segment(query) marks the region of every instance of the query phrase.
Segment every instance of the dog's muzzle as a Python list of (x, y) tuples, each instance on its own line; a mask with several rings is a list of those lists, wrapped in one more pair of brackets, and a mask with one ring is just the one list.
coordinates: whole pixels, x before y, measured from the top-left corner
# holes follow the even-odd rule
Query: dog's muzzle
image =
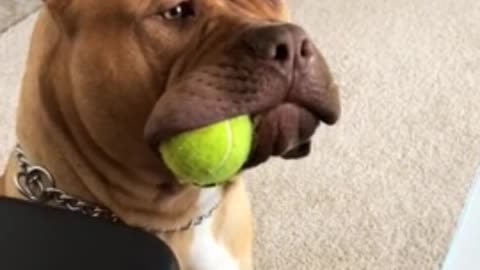
[(332, 125), (337, 122), (340, 114), (339, 94), (325, 61), (304, 30), (292, 24), (274, 24), (254, 27), (243, 31), (228, 47), (219, 52), (218, 60), (213, 64), (200, 65), (195, 69), (184, 74), (160, 97), (148, 120), (145, 130), (146, 141), (155, 149), (165, 140), (182, 132), (198, 128), (239, 115), (249, 114), (256, 123), (255, 143), (251, 158), (246, 167), (252, 167), (262, 163), (272, 156), (280, 156), (284, 158), (298, 158), (306, 156), (310, 151), (310, 139), (321, 122)]

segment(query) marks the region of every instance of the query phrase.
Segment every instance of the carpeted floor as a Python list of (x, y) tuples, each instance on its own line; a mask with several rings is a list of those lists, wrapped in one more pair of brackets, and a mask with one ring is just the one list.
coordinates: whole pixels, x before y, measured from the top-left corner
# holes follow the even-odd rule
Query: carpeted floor
[(9, 27), (22, 20), (29, 14), (41, 5), (39, 0), (2, 0), (0, 3), (0, 33), (4, 31)]
[[(300, 270), (305, 269), (386, 270), (393, 269), (418, 270), (439, 269), (444, 257), (474, 173), (480, 161), (480, 0), (419, 0), (397, 1), (371, 0), (306, 0), (294, 2), (292, 9), (295, 20), (309, 29), (322, 49), (342, 89), (344, 114), (339, 126), (321, 129), (316, 137), (314, 155), (298, 162), (273, 161), (263, 168), (247, 173), (257, 218), (257, 238), (256, 259), (257, 269)], [(0, 36), (0, 138), (1, 142), (0, 162), (4, 162), (6, 151), (15, 141), (12, 131), (15, 101), (29, 36), (34, 16)]]

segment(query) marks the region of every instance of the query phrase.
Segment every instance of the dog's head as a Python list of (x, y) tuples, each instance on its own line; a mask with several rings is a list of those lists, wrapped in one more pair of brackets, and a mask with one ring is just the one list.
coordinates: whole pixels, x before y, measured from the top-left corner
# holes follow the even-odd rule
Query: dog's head
[[(55, 65), (69, 80), (68, 86), (73, 90), (67, 94), (74, 102), (78, 116), (87, 134), (113, 158), (142, 162), (140, 156), (148, 156), (147, 151), (156, 153), (159, 143), (182, 132), (204, 126), (228, 118), (244, 114), (250, 115), (256, 124), (255, 143), (251, 158), (246, 167), (253, 167), (266, 161), (269, 157), (298, 158), (308, 155), (310, 148), (310, 140), (320, 123), (334, 124), (339, 117), (340, 107), (338, 92), (325, 61), (308, 35), (301, 27), (288, 22), (285, 5), (282, 0), (45, 0), (52, 20), (59, 27), (55, 53), (65, 60)], [(155, 159), (161, 162), (157, 153)]]

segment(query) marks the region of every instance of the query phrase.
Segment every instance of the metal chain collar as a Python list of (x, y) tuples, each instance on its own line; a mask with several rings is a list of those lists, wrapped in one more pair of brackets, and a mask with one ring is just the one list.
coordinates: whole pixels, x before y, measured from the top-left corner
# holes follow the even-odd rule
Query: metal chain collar
[(119, 222), (119, 218), (109, 210), (94, 204), (76, 198), (55, 187), (55, 184), (52, 176), (45, 168), (38, 166), (32, 166), (27, 159), (22, 149), (17, 145), (15, 154), (19, 163), (20, 169), (15, 178), (15, 183), (17, 188), (22, 195), (29, 200), (34, 202), (50, 204), (52, 203), (56, 205), (74, 212), (78, 212), (91, 217), (102, 218), (114, 222)]
[[(116, 223), (122, 222), (116, 215), (107, 208), (76, 198), (57, 188), (56, 188), (54, 180), (51, 174), (44, 168), (40, 166), (33, 166), (27, 159), (21, 147), (17, 146), (15, 150), (15, 154), (19, 164), (20, 169), (15, 178), (15, 185), (19, 192), (27, 199), (34, 202), (49, 204), (53, 204), (71, 211), (83, 214), (91, 217), (104, 219)], [(193, 219), (185, 225), (176, 228), (159, 230), (148, 230), (149, 232), (157, 234), (164, 234), (185, 231), (202, 224), (205, 220), (211, 217), (219, 205), (219, 201), (208, 212)]]

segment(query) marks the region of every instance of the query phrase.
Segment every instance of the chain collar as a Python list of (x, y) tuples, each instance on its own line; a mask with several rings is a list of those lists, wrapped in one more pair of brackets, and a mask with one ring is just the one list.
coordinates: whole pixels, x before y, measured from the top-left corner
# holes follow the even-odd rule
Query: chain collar
[[(40, 166), (34, 166), (28, 161), (22, 148), (18, 144), (15, 149), (15, 153), (20, 169), (14, 180), (17, 189), (27, 200), (35, 202), (57, 206), (68, 210), (86, 215), (91, 217), (104, 219), (111, 222), (118, 223), (123, 223), (120, 218), (107, 208), (80, 199), (68, 194), (60, 189), (56, 188), (54, 180), (48, 170)], [(165, 234), (190, 230), (190, 229), (203, 223), (206, 219), (210, 218), (221, 202), (217, 202), (211, 209), (204, 214), (193, 219), (183, 226), (175, 228), (156, 230), (148, 230), (149, 232), (157, 234)]]

